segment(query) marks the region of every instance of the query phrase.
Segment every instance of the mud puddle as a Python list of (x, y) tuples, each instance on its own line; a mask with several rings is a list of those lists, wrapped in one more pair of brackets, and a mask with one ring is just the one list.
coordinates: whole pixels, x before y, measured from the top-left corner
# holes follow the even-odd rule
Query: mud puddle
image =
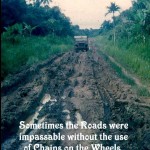
[(77, 120), (77, 124), (80, 126), (81, 126), (81, 122), (84, 121), (80, 113), (77, 111), (75, 114), (75, 116)]
[[(50, 102), (54, 102), (58, 101), (55, 99), (51, 99), (51, 98), (50, 94), (45, 94), (40, 103), (42, 104), (36, 108), (36, 112), (32, 115), (28, 117), (25, 121), (25, 124), (34, 124), (36, 119), (37, 120), (39, 121), (36, 123), (42, 123), (40, 122), (44, 121), (44, 117), (40, 119), (38, 119), (38, 117), (39, 113), (47, 102), (52, 101)], [(25, 134), (27, 130), (28, 129), (21, 130), (23, 129), (19, 129), (18, 134), (23, 133), (21, 134)], [(53, 104), (55, 103), (51, 103), (51, 105)]]

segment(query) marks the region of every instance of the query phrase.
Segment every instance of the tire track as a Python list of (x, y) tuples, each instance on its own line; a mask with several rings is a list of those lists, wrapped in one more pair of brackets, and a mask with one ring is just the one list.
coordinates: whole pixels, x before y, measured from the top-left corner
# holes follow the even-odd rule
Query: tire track
[[(54, 123), (62, 123), (65, 129), (49, 130), (27, 130), (26, 134), (44, 134), (42, 135), (57, 133), (67, 136), (68, 134), (81, 133), (84, 135), (89, 135), (100, 134), (104, 132), (110, 134), (124, 134), (128, 131), (109, 130), (105, 131), (106, 130), (79, 129), (81, 128), (67, 130), (64, 125), (69, 122), (74, 124), (78, 123), (80, 127), (81, 121), (85, 121), (88, 123), (95, 123), (97, 124), (101, 121), (108, 124), (115, 122), (124, 123), (132, 119), (130, 122), (132, 123), (129, 132), (131, 139), (137, 141), (136, 136), (141, 136), (140, 143), (144, 143), (144, 139), (148, 136), (148, 130), (146, 127), (149, 122), (148, 117), (150, 113), (147, 108), (128, 104), (127, 101), (133, 101), (137, 99), (136, 95), (129, 86), (124, 84), (121, 79), (119, 79), (109, 65), (104, 61), (102, 57), (98, 55), (95, 48), (91, 46), (91, 51), (76, 53), (72, 51), (59, 56), (55, 59), (39, 64), (40, 68), (37, 72), (32, 75), (30, 80), (25, 81), (23, 84), (16, 84), (16, 88), (9, 88), (9, 92), (4, 92), (2, 99), (4, 105), (2, 117), (5, 124), (5, 120), (9, 120), (9, 127), (14, 123), (10, 121), (20, 114), (20, 118), (18, 119), (18, 123), (22, 119), (25, 120), (31, 117), (33, 123), (43, 122)], [(30, 143), (18, 140), (17, 127), (14, 132), (9, 134), (2, 146), (2, 150), (21, 150), (26, 145)], [(78, 140), (72, 141), (66, 140), (62, 141), (58, 140), (54, 141), (35, 141), (31, 144), (39, 143), (47, 146), (52, 145), (65, 147), (66, 146), (72, 146), (75, 148), (77, 144), (81, 144), (84, 146), (89, 146), (89, 150), (91, 149), (90, 145), (94, 142), (93, 141), (87, 140)], [(139, 143), (134, 143), (135, 145), (131, 145), (132, 141), (129, 140), (122, 143), (119, 141), (115, 143), (120, 144), (123, 149), (136, 150), (135, 147), (141, 148)], [(102, 141), (98, 140), (93, 143), (108, 145), (113, 145), (116, 141)], [(46, 102), (40, 102), (46, 93), (48, 97)], [(25, 108), (24, 115), (19, 113)], [(122, 105), (118, 104), (118, 99), (122, 101)], [(41, 106), (37, 113), (36, 109), (37, 106)], [(31, 115), (36, 115), (35, 119), (30, 116)], [(4, 129), (9, 129), (4, 125), (3, 123)], [(11, 87), (12, 83), (8, 86)], [(7, 90), (7, 86), (3, 86), (5, 87)], [(15, 126), (19, 126), (16, 123)], [(144, 147), (148, 147), (148, 143), (147, 145)], [(11, 129), (14, 130), (13, 126)]]

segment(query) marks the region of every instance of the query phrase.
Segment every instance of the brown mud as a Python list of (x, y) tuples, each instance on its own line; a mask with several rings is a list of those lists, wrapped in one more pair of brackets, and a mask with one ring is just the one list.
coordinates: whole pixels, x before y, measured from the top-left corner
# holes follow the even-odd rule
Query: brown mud
[[(90, 129), (86, 130), (82, 129), (66, 130), (65, 128), (61, 130), (60, 129), (54, 130), (34, 130), (30, 129), (22, 131), (19, 130), (19, 122), (25, 120), (26, 123), (39, 123), (43, 122), (54, 123), (61, 123), (65, 125), (66, 122), (78, 123), (79, 125), (83, 121), (90, 123), (98, 123), (102, 121), (107, 124), (112, 123), (129, 123), (129, 130), (107, 130), (107, 134), (129, 134), (129, 140), (125, 141), (93, 141), (87, 140), (69, 141), (65, 140), (49, 141), (38, 141), (38, 142), (48, 146), (50, 145), (63, 146), (71, 146), (75, 147), (78, 143), (87, 146), (91, 149), (90, 144), (95, 143), (100, 143), (104, 145), (112, 145), (116, 144), (121, 146), (121, 150), (150, 150), (150, 109), (149, 104), (144, 101), (132, 90), (131, 86), (125, 83), (117, 76), (115, 72), (105, 60), (97, 52), (95, 47), (91, 45), (90, 51), (86, 52), (79, 52), (77, 53), (73, 51), (58, 55), (44, 62), (31, 67), (24, 70), (9, 79), (4, 81), (1, 86), (2, 101), (1, 125), (2, 136), (1, 138), (3, 142), (2, 146), (2, 150), (20, 150), (30, 142), (26, 141), (19, 141), (18, 136), (21, 131), (29, 135), (36, 134), (46, 134), (59, 133), (66, 135), (76, 133), (89, 134), (87, 135), (95, 134), (99, 134), (106, 131), (96, 129), (94, 130)], [(35, 140), (31, 143), (37, 143)]]

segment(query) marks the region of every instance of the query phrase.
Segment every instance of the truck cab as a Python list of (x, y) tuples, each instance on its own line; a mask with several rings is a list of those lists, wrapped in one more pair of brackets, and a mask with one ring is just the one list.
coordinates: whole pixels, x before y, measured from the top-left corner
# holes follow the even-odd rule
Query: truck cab
[(83, 51), (88, 51), (89, 49), (88, 41), (88, 37), (86, 36), (74, 36), (74, 42), (75, 40), (74, 44), (74, 48), (76, 52)]

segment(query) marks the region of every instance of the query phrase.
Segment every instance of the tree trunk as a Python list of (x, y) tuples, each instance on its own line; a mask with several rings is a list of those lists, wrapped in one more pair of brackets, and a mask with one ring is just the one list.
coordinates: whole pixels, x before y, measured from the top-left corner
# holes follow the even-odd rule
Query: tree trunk
[(115, 28), (114, 30), (114, 46), (116, 42), (116, 37)]
[(113, 14), (113, 41), (115, 46), (116, 41), (116, 37), (115, 28), (114, 15), (114, 11)]

